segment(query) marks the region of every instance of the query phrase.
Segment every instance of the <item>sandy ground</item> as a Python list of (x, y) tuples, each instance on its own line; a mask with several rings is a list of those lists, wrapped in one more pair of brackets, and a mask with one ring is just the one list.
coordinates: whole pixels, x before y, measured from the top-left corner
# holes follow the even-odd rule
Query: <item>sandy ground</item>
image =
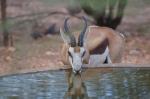
[[(31, 45), (25, 46), (31, 49), (23, 49), (20, 51), (19, 51), (20, 49), (19, 48), (12, 52), (12, 49), (7, 49), (7, 50), (3, 48), (0, 51), (1, 54), (0, 59), (0, 67), (1, 65), (0, 71), (0, 75), (16, 73), (33, 72), (42, 70), (53, 70), (69, 68), (69, 67), (63, 65), (60, 58), (60, 53), (59, 53), (61, 49), (61, 39), (60, 42), (54, 43), (58, 46), (52, 46), (47, 44), (47, 43), (50, 38), (43, 38), (42, 41), (42, 45), (43, 44), (46, 46), (39, 47), (39, 45), (33, 44), (31, 48)], [(126, 63), (133, 64), (150, 64), (150, 54), (148, 49), (150, 48), (149, 43), (150, 45), (150, 40), (140, 37), (131, 37), (133, 38), (128, 38), (125, 49), (122, 61), (122, 63), (128, 64)], [(47, 48), (43, 48), (42, 50), (42, 47), (46, 47), (47, 45)], [(40, 40), (36, 42), (34, 43), (40, 42)], [(34, 49), (38, 47), (40, 48), (38, 49)], [(46, 44), (43, 43), (45, 41)], [(21, 52), (24, 51), (24, 53)], [(18, 49), (18, 53), (17, 51)], [(28, 52), (25, 52), (26, 51)]]

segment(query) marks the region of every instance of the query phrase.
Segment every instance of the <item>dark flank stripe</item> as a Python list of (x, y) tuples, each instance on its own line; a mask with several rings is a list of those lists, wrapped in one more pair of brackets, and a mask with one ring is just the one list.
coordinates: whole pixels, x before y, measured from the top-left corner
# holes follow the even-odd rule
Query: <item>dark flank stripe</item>
[(94, 49), (90, 51), (90, 54), (103, 54), (104, 53), (106, 49), (109, 44), (108, 39), (106, 39), (101, 43)]

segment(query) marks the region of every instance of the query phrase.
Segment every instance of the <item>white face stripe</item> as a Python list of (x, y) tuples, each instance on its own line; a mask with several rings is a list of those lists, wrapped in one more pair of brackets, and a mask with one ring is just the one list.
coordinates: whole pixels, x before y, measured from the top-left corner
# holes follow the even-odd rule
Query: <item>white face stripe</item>
[(73, 47), (69, 47), (69, 51), (72, 53), (74, 53), (74, 48)]
[(85, 51), (84, 47), (82, 47), (80, 48), (80, 52), (75, 52), (73, 47), (70, 47), (69, 50), (69, 54), (70, 52), (71, 56), (69, 56), (69, 60), (72, 67), (74, 71), (80, 71), (82, 67), (83, 61), (83, 55)]
[(85, 50), (84, 46), (83, 48), (82, 46), (80, 49), (80, 54), (83, 54)]

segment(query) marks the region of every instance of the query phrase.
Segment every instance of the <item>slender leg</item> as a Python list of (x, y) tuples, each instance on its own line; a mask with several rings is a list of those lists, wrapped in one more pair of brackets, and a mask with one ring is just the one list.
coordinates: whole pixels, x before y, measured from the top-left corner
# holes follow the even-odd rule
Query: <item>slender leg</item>
[(110, 55), (107, 56), (108, 63), (112, 63), (111, 58), (110, 60)]

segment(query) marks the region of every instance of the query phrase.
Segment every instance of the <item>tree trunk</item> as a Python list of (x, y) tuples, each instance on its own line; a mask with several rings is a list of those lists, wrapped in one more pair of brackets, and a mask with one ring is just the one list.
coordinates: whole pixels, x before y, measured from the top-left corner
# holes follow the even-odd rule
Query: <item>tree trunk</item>
[[(82, 9), (86, 12), (85, 13), (91, 16), (95, 19), (96, 23), (96, 25), (101, 26), (106, 26), (111, 28), (116, 29), (117, 27), (120, 23), (123, 17), (123, 13), (126, 5), (127, 4), (127, 0), (95, 0), (96, 3), (93, 2), (89, 0), (90, 1), (81, 0), (84, 1), (83, 4), (81, 4)], [(96, 7), (98, 6), (99, 4), (99, 7)], [(96, 5), (94, 4), (97, 4), (97, 6)], [(86, 3), (88, 4), (85, 4)]]
[(6, 47), (10, 46), (9, 45), (9, 33), (7, 27), (7, 18), (6, 20), (7, 16), (6, 12), (7, 4), (7, 0), (1, 0), (0, 4), (1, 2), (1, 12), (2, 24), (3, 38), (3, 45)]

